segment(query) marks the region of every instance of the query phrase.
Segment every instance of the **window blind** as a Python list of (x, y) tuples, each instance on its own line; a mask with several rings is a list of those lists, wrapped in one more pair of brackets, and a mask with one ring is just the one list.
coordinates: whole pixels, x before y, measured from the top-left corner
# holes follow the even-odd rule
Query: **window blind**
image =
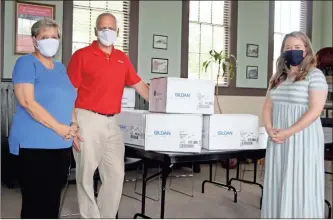
[(124, 1), (101, 1), (87, 0), (85, 1), (73, 1), (73, 28), (72, 49), (72, 53), (79, 49), (88, 45), (96, 38), (94, 30), (96, 23), (96, 19), (98, 15), (105, 12), (109, 12), (113, 14), (117, 19), (117, 26), (120, 30), (119, 31), (119, 35), (115, 44), (115, 48), (119, 49), (128, 54), (129, 52), (129, 35), (130, 29), (129, 25), (130, 7), (130, 0)]
[(307, 16), (308, 12), (307, 1), (303, 1), (305, 0), (301, 1), (300, 6), (301, 4), (300, 9), (300, 31), (305, 32), (303, 33), (307, 33)]
[[(209, 57), (209, 51), (213, 49), (219, 52), (223, 50), (228, 53), (230, 52), (230, 37), (231, 5), (231, 1), (196, 1), (189, 1), (190, 6), (189, 17), (189, 33), (188, 78), (214, 80), (216, 83), (216, 79), (218, 72), (218, 66), (214, 64), (209, 67), (206, 72), (202, 69), (202, 65)], [(227, 77), (220, 77), (218, 82), (220, 86), (227, 86), (229, 83)]]

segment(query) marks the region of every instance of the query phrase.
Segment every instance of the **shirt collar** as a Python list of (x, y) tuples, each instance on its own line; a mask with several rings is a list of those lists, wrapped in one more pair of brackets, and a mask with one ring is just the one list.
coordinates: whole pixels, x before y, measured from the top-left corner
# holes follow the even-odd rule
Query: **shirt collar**
[[(100, 53), (101, 54), (109, 56), (110, 54), (108, 54), (101, 50), (98, 45), (98, 41), (96, 40), (94, 40), (91, 45), (91, 46), (95, 51), (96, 52)], [(114, 45), (112, 45), (111, 53), (114, 51)]]

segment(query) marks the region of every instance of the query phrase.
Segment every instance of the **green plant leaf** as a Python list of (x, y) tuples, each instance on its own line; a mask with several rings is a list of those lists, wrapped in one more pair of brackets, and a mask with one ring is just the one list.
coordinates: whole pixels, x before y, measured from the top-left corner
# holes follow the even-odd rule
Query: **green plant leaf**
[(234, 77), (233, 66), (233, 65), (230, 61), (229, 66), (229, 71), (230, 75), (229, 76), (231, 81)]
[[(229, 75), (230, 79), (233, 79), (234, 75), (234, 66), (237, 66), (237, 61), (234, 55), (230, 54), (223, 50), (222, 50), (218, 52), (215, 50), (213, 49), (209, 51), (210, 56), (207, 60), (203, 62), (202, 67), (205, 72), (207, 72), (207, 70), (210, 64), (212, 63), (216, 63), (218, 67), (218, 75), (224, 76), (226, 73), (228, 67)], [(221, 75), (221, 71), (222, 69), (223, 73)]]
[(223, 76), (226, 72), (226, 65), (224, 61), (222, 64)]
[(207, 68), (208, 68), (211, 62), (211, 60), (208, 60), (204, 62), (203, 65), (203, 69), (206, 73), (207, 72)]
[(214, 58), (215, 62), (219, 62), (219, 64), (222, 58), (220, 54), (215, 51), (214, 52)]

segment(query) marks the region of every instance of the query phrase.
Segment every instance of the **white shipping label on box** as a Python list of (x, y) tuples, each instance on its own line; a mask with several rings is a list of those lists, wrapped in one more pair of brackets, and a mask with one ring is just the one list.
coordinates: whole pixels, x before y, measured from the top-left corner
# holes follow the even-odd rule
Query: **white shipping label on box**
[(259, 148), (262, 149), (266, 149), (267, 147), (268, 139), (269, 137), (267, 132), (266, 131), (265, 127), (260, 127), (259, 132)]
[(150, 88), (149, 103), (149, 111), (153, 112), (172, 113), (204, 114), (214, 114), (214, 91), (215, 85), (213, 81), (209, 80), (198, 80), (169, 77), (167, 78), (156, 78), (151, 80)]
[(203, 148), (210, 150), (216, 150), (239, 149), (255, 149), (259, 148), (259, 117), (255, 115), (245, 114), (216, 114), (208, 116), (204, 116), (203, 129)]
[(172, 152), (188, 152), (197, 153), (201, 151), (202, 145), (202, 115), (186, 114), (168, 114), (150, 113), (146, 115), (145, 143), (145, 150), (157, 151)]
[(132, 144), (142, 146), (144, 146), (145, 130), (145, 118), (148, 111), (122, 108), (122, 109), (121, 113), (116, 116), (118, 121), (118, 124), (123, 133), (124, 143), (128, 144)]
[(129, 88), (125, 87), (123, 93), (122, 101), (121, 106), (123, 108), (134, 108), (135, 106), (135, 98), (136, 92), (134, 88)]

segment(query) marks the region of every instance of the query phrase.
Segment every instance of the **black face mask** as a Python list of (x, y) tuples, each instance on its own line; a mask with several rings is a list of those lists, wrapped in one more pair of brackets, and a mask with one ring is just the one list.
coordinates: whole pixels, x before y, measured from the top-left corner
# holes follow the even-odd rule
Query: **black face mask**
[(291, 66), (296, 66), (300, 65), (304, 58), (303, 55), (304, 50), (288, 50), (283, 53), (286, 64), (288, 67)]

